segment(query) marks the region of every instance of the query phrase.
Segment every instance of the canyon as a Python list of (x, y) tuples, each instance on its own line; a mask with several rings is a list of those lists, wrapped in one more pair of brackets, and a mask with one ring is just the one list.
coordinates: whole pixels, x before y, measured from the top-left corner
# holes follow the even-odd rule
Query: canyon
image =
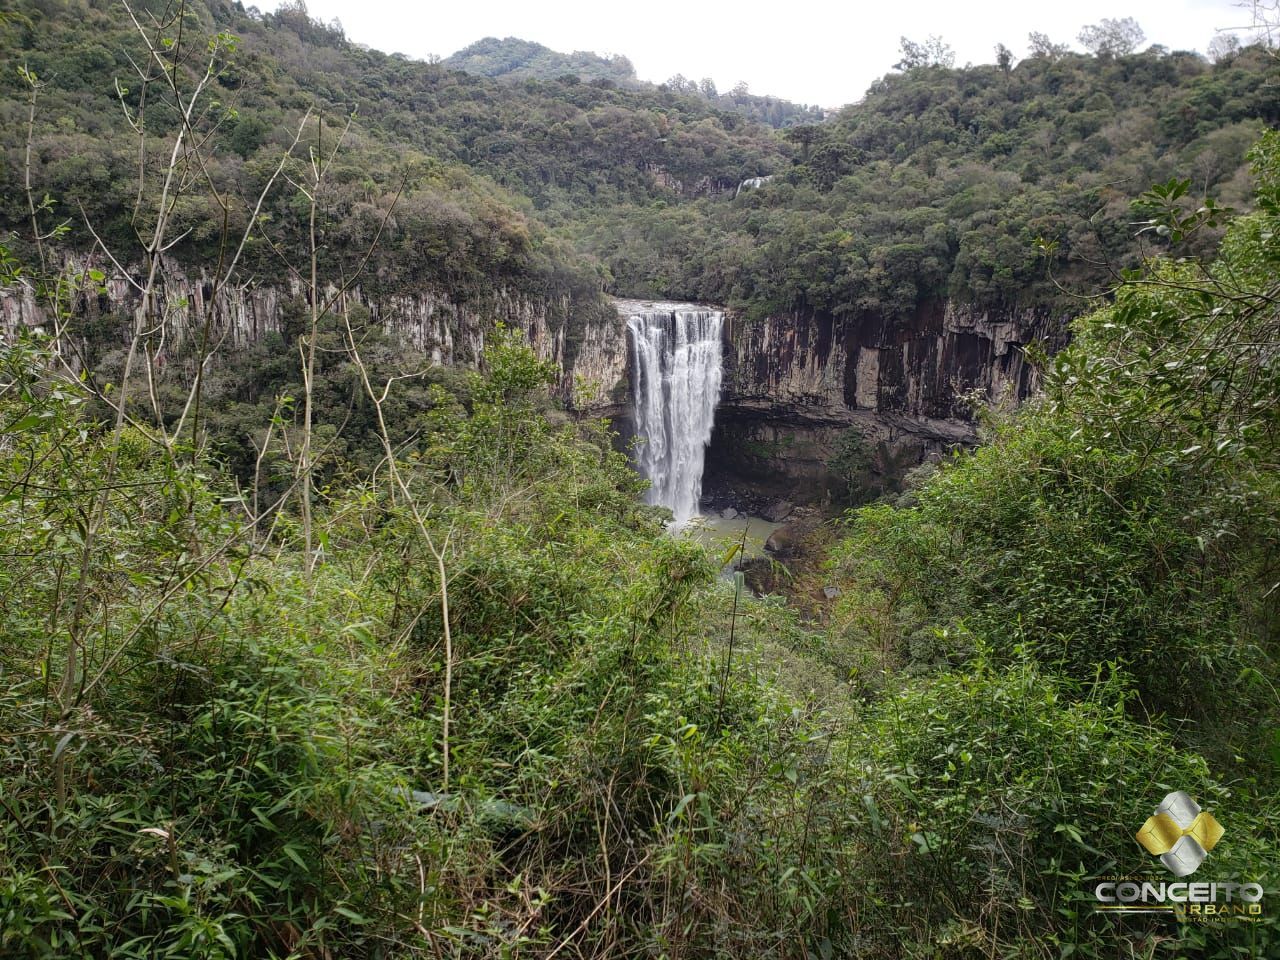
[[(1050, 353), (1064, 344), (1067, 318), (1044, 310), (979, 311), (960, 303), (934, 300), (920, 305), (911, 317), (859, 316), (845, 318), (803, 309), (753, 322), (720, 307), (703, 305), (724, 319), (718, 326), (723, 360), (719, 396), (705, 466), (707, 490), (819, 503), (840, 499), (847, 480), (832, 470), (832, 461), (853, 436), (865, 462), (864, 482), (880, 490), (894, 488), (907, 470), (976, 439), (971, 400), (975, 393), (989, 401), (1012, 405), (1033, 393), (1039, 376), (1024, 349), (1037, 343)], [(354, 285), (346, 296), (374, 323), (433, 364), (474, 366), (496, 322), (521, 331), (540, 358), (554, 362), (562, 373), (557, 392), (567, 407), (611, 419), (623, 443), (638, 434), (632, 395), (639, 362), (627, 318), (658, 304), (632, 300), (585, 302), (568, 294), (553, 298), (498, 287), (481, 300), (460, 301), (438, 290), (371, 294)], [(177, 362), (206, 319), (221, 350), (231, 351), (273, 335), (288, 339), (290, 314), (305, 310), (306, 288), (300, 283), (213, 286), (208, 277), (169, 262), (160, 300), (171, 332), (167, 348)], [(76, 312), (94, 319), (117, 318), (122, 343), (129, 315), (139, 308), (137, 289), (107, 263), (88, 255), (67, 263), (73, 273), (99, 269), (108, 275), (94, 296), (81, 297)], [(0, 332), (11, 337), (20, 327), (49, 329), (50, 318), (29, 287), (14, 285), (0, 291)]]
[[(960, 304), (936, 301), (923, 305), (905, 322), (874, 316), (841, 319), (805, 310), (752, 322), (727, 310), (722, 328), (722, 387), (705, 468), (707, 490), (722, 497), (786, 498), (797, 502), (830, 503), (848, 495), (848, 481), (831, 464), (851, 442), (861, 448), (865, 467), (861, 482), (879, 492), (898, 488), (906, 471), (976, 441), (975, 400), (1010, 407), (1029, 397), (1039, 385), (1039, 370), (1028, 360), (1025, 348), (1034, 344), (1051, 353), (1065, 344), (1068, 318), (1045, 311), (980, 312)], [(614, 353), (594, 354), (588, 350), (577, 357), (611, 385), (594, 395), (629, 396), (636, 372)], [(597, 409), (612, 418), (623, 439), (638, 433), (629, 404), (616, 402)], [(616, 300), (621, 317), (661, 306), (650, 301)], [(616, 343), (615, 337), (597, 329), (591, 345)]]

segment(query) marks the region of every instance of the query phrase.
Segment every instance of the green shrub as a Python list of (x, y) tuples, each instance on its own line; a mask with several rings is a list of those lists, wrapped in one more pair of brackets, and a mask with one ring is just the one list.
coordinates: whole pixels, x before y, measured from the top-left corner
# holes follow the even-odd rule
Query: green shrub
[(1179, 745), (1166, 731), (1130, 719), (1126, 686), (1113, 672), (1101, 671), (1091, 680), (1067, 680), (1042, 673), (1030, 662), (999, 669), (980, 660), (963, 673), (945, 673), (896, 685), (834, 753), (846, 757), (829, 816), (834, 841), (832, 903), (844, 898), (858, 915), (858, 935), (845, 943), (850, 955), (889, 956), (897, 943), (905, 956), (936, 957), (1116, 956), (1118, 950), (1139, 949), (1151, 956), (1261, 956), (1280, 943), (1280, 925), (1273, 913), (1264, 924), (1243, 923), (1207, 930), (1188, 924), (1173, 928), (1166, 919), (1137, 924), (1093, 915), (1093, 888), (1099, 876), (1124, 874), (1165, 881), (1170, 875), (1134, 841), (1135, 833), (1167, 791), (1184, 789), (1231, 827), (1204, 870), (1205, 879), (1256, 881), (1270, 889), (1280, 869), (1273, 844), (1280, 821), (1251, 797), (1214, 782), (1204, 758)]

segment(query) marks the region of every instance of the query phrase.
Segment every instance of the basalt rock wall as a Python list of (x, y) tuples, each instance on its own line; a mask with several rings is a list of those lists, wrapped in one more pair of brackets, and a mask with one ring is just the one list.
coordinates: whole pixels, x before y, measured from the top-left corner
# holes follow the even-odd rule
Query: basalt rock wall
[(846, 493), (844, 476), (830, 466), (842, 454), (864, 464), (862, 482), (874, 489), (893, 489), (907, 470), (958, 445), (976, 440), (968, 397), (976, 392), (990, 400), (1013, 404), (1027, 397), (1038, 386), (1038, 372), (1027, 360), (1023, 347), (1038, 341), (1052, 352), (1065, 342), (1066, 319), (1043, 310), (986, 311), (947, 302), (926, 302), (908, 319), (892, 319), (872, 314), (846, 318), (802, 311), (752, 322), (731, 315), (725, 327), (725, 384), (708, 459), (708, 485), (713, 489), (736, 485), (754, 492), (803, 500), (839, 499)]
[[(428, 288), (392, 293), (353, 286), (345, 293), (349, 306), (367, 310), (369, 318), (406, 346), (436, 364), (475, 366), (496, 323), (521, 331), (541, 358), (554, 361), (562, 371), (560, 390), (564, 399), (589, 408), (606, 409), (624, 403), (627, 348), (624, 321), (603, 298), (579, 302), (569, 295), (539, 296), (506, 287), (492, 287), (484, 296), (461, 300), (444, 291)], [(309, 311), (309, 289), (297, 279), (216, 287), (209, 275), (166, 260), (154, 313), (164, 318), (164, 350), (179, 361), (208, 324), (211, 342), (225, 353), (274, 335), (288, 340), (291, 324)], [(68, 259), (64, 266), (70, 273), (102, 272), (106, 278), (97, 292), (78, 297), (74, 309), (80, 319), (114, 321), (115, 336), (124, 344), (132, 327), (130, 319), (141, 307), (140, 289), (104, 258), (88, 256)], [(0, 333), (9, 338), (21, 327), (51, 329), (52, 320), (31, 285), (19, 283), (0, 289)], [(329, 285), (321, 294), (322, 304), (337, 300), (338, 288)]]
[[(752, 322), (728, 312), (723, 326), (724, 384), (707, 461), (706, 488), (712, 495), (728, 487), (804, 502), (841, 498), (846, 479), (831, 465), (856, 439), (869, 487), (891, 489), (907, 470), (954, 447), (977, 439), (965, 395), (977, 392), (1001, 402), (1016, 403), (1036, 389), (1038, 375), (1022, 348), (1037, 341), (1051, 351), (1065, 343), (1066, 318), (1040, 310), (985, 311), (947, 302), (931, 302), (906, 319), (867, 315), (843, 318), (803, 310)], [(499, 286), (465, 302), (430, 288), (398, 293), (372, 292), (357, 286), (348, 291), (348, 300), (411, 349), (441, 365), (475, 365), (497, 321), (523, 332), (538, 355), (561, 368), (560, 396), (578, 408), (611, 417), (623, 438), (632, 436), (630, 388), (632, 355), (624, 319), (636, 302), (575, 301), (571, 296), (541, 297)], [(157, 298), (167, 326), (166, 349), (178, 356), (207, 320), (218, 349), (230, 351), (273, 335), (288, 339), (290, 319), (306, 312), (308, 289), (298, 281), (213, 288), (209, 276), (167, 263)], [(88, 256), (67, 265), (76, 270), (100, 269), (107, 277), (100, 292), (77, 303), (77, 312), (91, 318), (117, 317), (122, 342), (140, 305), (139, 290), (109, 264)], [(50, 327), (50, 318), (30, 289), (19, 284), (0, 290), (0, 333), (10, 337), (19, 327)]]

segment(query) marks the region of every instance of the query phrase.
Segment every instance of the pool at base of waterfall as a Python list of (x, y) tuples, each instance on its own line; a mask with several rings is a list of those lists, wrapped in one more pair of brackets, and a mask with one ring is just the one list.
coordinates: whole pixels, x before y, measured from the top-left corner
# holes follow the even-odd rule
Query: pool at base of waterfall
[[(673, 522), (668, 529), (672, 535), (689, 537), (709, 547), (720, 557), (728, 556), (734, 545), (743, 544), (743, 560), (765, 555), (764, 545), (773, 532), (780, 528), (783, 524), (740, 513), (728, 519), (716, 511), (703, 514), (697, 514), (682, 523)], [(733, 562), (723, 565), (726, 572), (732, 568)]]

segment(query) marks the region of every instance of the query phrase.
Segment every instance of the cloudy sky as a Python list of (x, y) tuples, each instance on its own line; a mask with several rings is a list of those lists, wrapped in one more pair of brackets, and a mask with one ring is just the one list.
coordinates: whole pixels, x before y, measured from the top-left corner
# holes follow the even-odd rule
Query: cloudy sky
[[(340, 20), (349, 38), (387, 52), (400, 52), (416, 58), (447, 55), (485, 36), (520, 37), (563, 51), (581, 50), (628, 55), (642, 79), (660, 82), (677, 73), (696, 79), (710, 76), (723, 91), (744, 80), (752, 91), (830, 107), (858, 99), (870, 83), (897, 62), (900, 36), (921, 40), (937, 33), (957, 52), (957, 64), (992, 62), (994, 44), (1001, 41), (1022, 56), (1029, 31), (1045, 32), (1056, 42), (1073, 44), (1081, 26), (1108, 17), (1134, 16), (1146, 32), (1147, 41), (1175, 49), (1206, 49), (1216, 30), (1244, 27), (1251, 17), (1235, 0), (1087, 0), (1039, 5), (1021, 0), (910, 0), (906, 2), (851, 0), (776, 0), (772, 2), (707, 3), (696, 0), (660, 0), (608, 4), (593, 0), (306, 0), (312, 16)], [(273, 9), (279, 0), (257, 0), (261, 9)]]

